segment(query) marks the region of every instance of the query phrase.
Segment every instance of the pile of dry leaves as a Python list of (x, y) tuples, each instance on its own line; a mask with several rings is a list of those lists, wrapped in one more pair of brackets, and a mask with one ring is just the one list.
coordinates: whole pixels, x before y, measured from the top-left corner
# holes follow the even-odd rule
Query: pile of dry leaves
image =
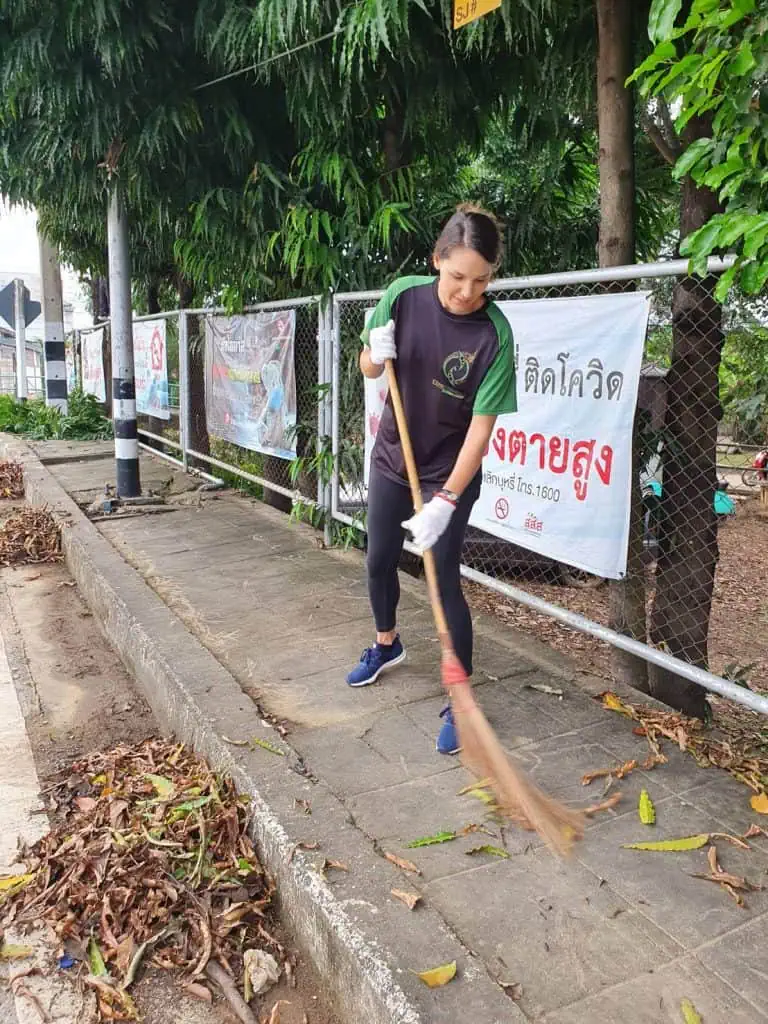
[(24, 485), (23, 470), (20, 463), (10, 460), (0, 460), (0, 498), (7, 499), (18, 499), (24, 497)]
[(70, 774), (51, 790), (55, 820), (52, 832), (20, 855), (26, 870), (0, 896), (4, 903), (3, 927), (46, 923), (54, 930), (63, 952), (79, 962), (83, 981), (96, 990), (101, 1020), (135, 1020), (137, 1012), (128, 990), (145, 962), (175, 972), (194, 995), (210, 999), (207, 982), (214, 979), (234, 1005), (275, 983), (283, 968), (290, 979), (294, 965), (266, 926), (274, 887), (259, 863), (247, 834), (248, 798), (238, 797), (230, 780), (217, 775), (183, 746), (152, 738), (136, 747), (121, 746), (109, 752), (94, 754), (73, 765)]
[[(745, 723), (739, 717), (718, 719), (717, 728), (709, 727), (697, 719), (692, 719), (674, 711), (664, 711), (648, 705), (625, 702), (609, 691), (601, 695), (603, 705), (639, 722), (633, 732), (646, 738), (650, 747), (649, 760), (638, 766), (646, 770), (665, 761), (660, 745), (663, 738), (672, 741), (684, 752), (688, 752), (702, 769), (713, 766), (723, 769), (750, 788), (759, 797), (768, 791), (768, 735), (757, 731), (752, 723)], [(639, 767), (631, 762), (625, 768)]]
[(44, 508), (25, 507), (16, 514), (8, 518), (0, 529), (0, 565), (9, 565), (23, 563), (53, 562), (61, 559), (61, 542), (60, 527), (49, 511)]

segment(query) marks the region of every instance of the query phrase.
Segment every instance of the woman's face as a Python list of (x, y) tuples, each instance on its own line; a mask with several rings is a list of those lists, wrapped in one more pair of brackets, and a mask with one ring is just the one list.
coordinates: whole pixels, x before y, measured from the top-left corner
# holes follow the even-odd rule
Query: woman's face
[(438, 295), (441, 303), (448, 312), (458, 315), (467, 315), (481, 308), (484, 302), (484, 294), (492, 276), (493, 268), (481, 255), (472, 249), (463, 246), (454, 248), (448, 256), (442, 257), (435, 255), (433, 261), (439, 274)]

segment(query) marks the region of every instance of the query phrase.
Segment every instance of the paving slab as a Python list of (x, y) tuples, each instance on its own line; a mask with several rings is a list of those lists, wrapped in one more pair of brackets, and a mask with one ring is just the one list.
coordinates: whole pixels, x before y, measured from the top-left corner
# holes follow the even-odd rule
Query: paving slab
[[(272, 825), (260, 832), (265, 857), (292, 894), (287, 906), (322, 969), (335, 978), (360, 1021), (494, 1023), (528, 1020), (576, 1024), (642, 1024), (680, 1020), (680, 999), (692, 998), (706, 1024), (767, 1020), (761, 956), (768, 939), (768, 892), (751, 893), (743, 910), (719, 886), (691, 876), (706, 869), (706, 850), (666, 855), (625, 850), (626, 843), (706, 832), (744, 832), (754, 820), (747, 789), (714, 768), (705, 771), (672, 744), (665, 744), (667, 763), (652, 770), (637, 769), (620, 781), (583, 783), (583, 775), (647, 756), (647, 741), (632, 734), (632, 722), (602, 708), (592, 697), (605, 684), (580, 678), (578, 664), (550, 656), (538, 642), (477, 614), (475, 676), (478, 698), (504, 745), (543, 788), (575, 807), (591, 804), (620, 791), (623, 798), (612, 811), (592, 817), (575, 857), (563, 864), (555, 860), (535, 835), (493, 820), (482, 802), (460, 791), (471, 778), (455, 760), (437, 755), (434, 743), (444, 699), (439, 677), (439, 651), (422, 583), (402, 575), (401, 627), (409, 660), (375, 686), (353, 691), (343, 677), (372, 637), (362, 558), (358, 552), (324, 551), (312, 531), (249, 499), (225, 491), (165, 516), (106, 521), (79, 534), (105, 543), (96, 560), (105, 574), (111, 552), (135, 610), (152, 607), (158, 645), (173, 652), (173, 672), (191, 704), (179, 721), (207, 757), (227, 756), (294, 844), (289, 864)], [(719, 840), (718, 852), (724, 868), (768, 886), (768, 842), (758, 838), (747, 851)], [(287, 724), (286, 758), (227, 747), (221, 736), (242, 740), (261, 730), (263, 713)], [(131, 649), (129, 622), (80, 574), (106, 629)], [(427, 991), (411, 972), (457, 958), (459, 977), (443, 990)], [(89, 483), (87, 463), (55, 462), (49, 472), (72, 487)], [(640, 824), (636, 802), (646, 787), (658, 808), (655, 827)], [(163, 660), (143, 646), (139, 676), (164, 678)], [(418, 893), (422, 901), (412, 913), (390, 895), (393, 887)], [(354, 973), (366, 961), (390, 980), (379, 988)], [(380, 958), (364, 961), (347, 928), (364, 937)], [(385, 859), (386, 852), (415, 863), (419, 874), (401, 871)], [(411, 845), (441, 831), (458, 837), (432, 846)], [(204, 664), (188, 644), (196, 638), (216, 657)], [(294, 853), (299, 840), (320, 842), (318, 855)], [(338, 859), (348, 870), (326, 869), (320, 886), (324, 858)], [(89, 470), (95, 487), (104, 464), (94, 461)], [(162, 685), (153, 695), (163, 708)]]

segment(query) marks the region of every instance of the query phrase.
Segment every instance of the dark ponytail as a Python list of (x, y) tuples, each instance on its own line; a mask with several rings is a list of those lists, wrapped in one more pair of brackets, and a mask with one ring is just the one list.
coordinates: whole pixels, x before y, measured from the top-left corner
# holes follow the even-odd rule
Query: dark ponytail
[(459, 247), (466, 247), (478, 253), (496, 270), (501, 263), (503, 252), (503, 241), (499, 223), (493, 214), (479, 206), (467, 203), (459, 206), (456, 211), (446, 223), (436, 243), (434, 253), (438, 258), (447, 258), (453, 250)]

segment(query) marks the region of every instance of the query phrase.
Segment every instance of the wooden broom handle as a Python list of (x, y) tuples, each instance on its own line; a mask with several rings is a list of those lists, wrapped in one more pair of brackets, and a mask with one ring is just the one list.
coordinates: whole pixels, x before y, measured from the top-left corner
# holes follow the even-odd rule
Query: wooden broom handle
[[(387, 379), (405, 462), (415, 511), (419, 512), (424, 508), (417, 468), (412, 446), (393, 361), (389, 359), (385, 361)], [(435, 562), (432, 549), (423, 551), (423, 557), (429, 596), (436, 627), (441, 639), (441, 644), (445, 644), (446, 638), (450, 644), (450, 634), (440, 595)]]

